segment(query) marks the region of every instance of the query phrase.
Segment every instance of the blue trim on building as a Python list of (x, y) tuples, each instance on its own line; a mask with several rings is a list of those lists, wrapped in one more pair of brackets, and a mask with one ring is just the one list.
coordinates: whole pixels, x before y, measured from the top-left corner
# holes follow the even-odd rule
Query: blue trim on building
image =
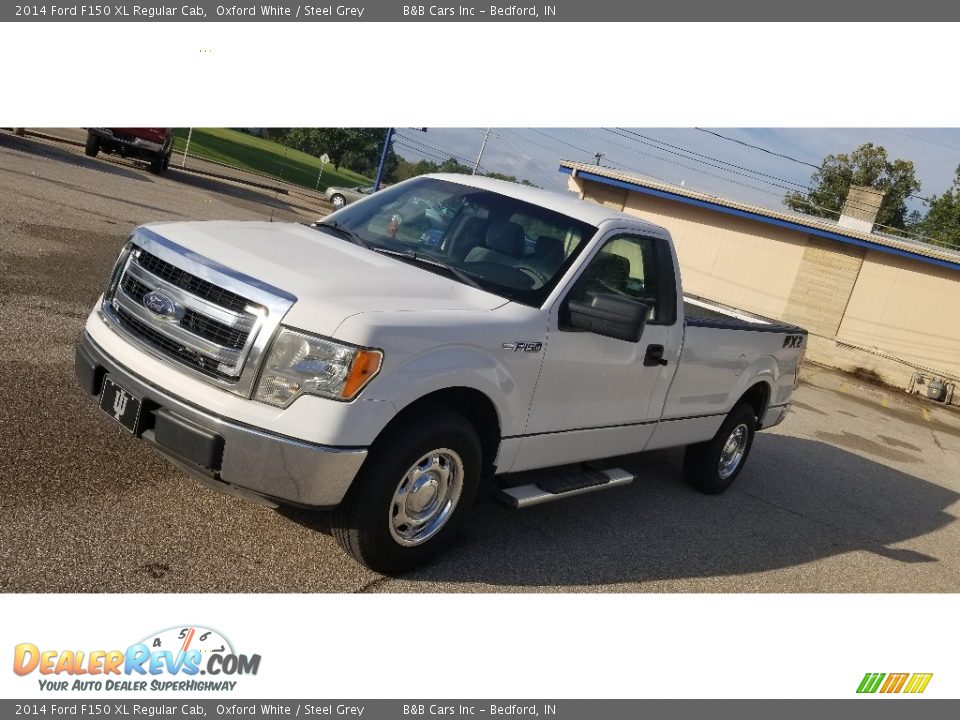
[[(705, 201), (666, 191), (658, 190), (641, 185), (611, 178), (577, 168), (576, 176), (587, 180), (682, 203), (785, 228), (886, 253), (902, 256), (922, 262), (960, 271), (960, 261), (954, 262), (931, 257), (896, 248), (785, 220)], [(560, 173), (572, 175), (574, 170), (560, 165)]]

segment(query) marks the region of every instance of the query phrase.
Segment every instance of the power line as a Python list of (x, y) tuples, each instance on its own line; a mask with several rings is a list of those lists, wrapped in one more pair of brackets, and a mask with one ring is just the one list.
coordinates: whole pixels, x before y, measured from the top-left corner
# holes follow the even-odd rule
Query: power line
[(882, 128), (889, 132), (897, 134), (923, 142), (953, 150), (960, 151), (960, 147), (941, 142), (915, 135), (899, 130), (891, 128)]
[[(608, 128), (604, 128), (606, 131), (644, 145), (649, 145), (654, 148), (680, 157), (687, 160), (692, 160), (734, 175), (748, 178), (795, 194), (799, 190), (805, 190), (809, 193), (813, 193), (814, 189), (809, 186), (757, 171), (724, 161), (699, 153), (675, 146), (623, 128), (617, 129), (643, 139), (637, 140), (617, 132)], [(653, 157), (664, 162), (675, 164), (680, 167), (705, 174), (709, 176), (729, 182), (734, 182), (723, 178), (675, 162), (631, 148), (632, 152)], [(677, 148), (691, 154), (717, 161), (723, 165), (728, 165), (735, 170), (703, 160), (697, 157), (691, 157), (666, 149), (669, 148)], [(838, 215), (842, 214), (842, 211), (824, 208), (802, 198), (793, 198), (796, 200), (810, 207), (814, 207)], [(858, 209), (864, 212), (874, 213), (877, 208), (862, 206), (857, 204), (846, 199), (844, 204), (854, 209)], [(650, 144), (654, 142), (668, 147), (660, 147)], [(794, 187), (788, 187), (779, 183), (790, 183)], [(758, 188), (751, 186), (745, 186), (757, 190)], [(745, 173), (751, 173), (757, 177)], [(643, 142), (648, 139), (650, 142)], [(745, 172), (737, 172), (741, 170)], [(775, 180), (779, 182), (770, 181)]]
[[(608, 128), (603, 128), (608, 132), (623, 138), (679, 157), (683, 159), (701, 163), (728, 173), (756, 181), (791, 192), (797, 190), (762, 178), (767, 178), (791, 184), (798, 188), (813, 192), (810, 187), (714, 158), (622, 128), (617, 129), (629, 134), (624, 135)], [(642, 155), (731, 184), (783, 199), (782, 194), (737, 181), (691, 166), (640, 150), (602, 139), (583, 131), (578, 131), (587, 136)], [(526, 128), (554, 142), (594, 157), (596, 156), (586, 149), (534, 128)], [(803, 198), (795, 198), (796, 201), (808, 207), (833, 215), (840, 216), (842, 211), (823, 207)], [(607, 158), (608, 164), (616, 166), (633, 173), (640, 174), (671, 185), (676, 184), (611, 160)], [(551, 152), (556, 151), (527, 138), (512, 130), (505, 130), (521, 140)], [(872, 212), (875, 208), (867, 208), (848, 202), (850, 207)], [(878, 227), (901, 232), (901, 229), (877, 223), (873, 223)], [(669, 147), (699, 157), (693, 157), (670, 151)], [(722, 164), (716, 165), (701, 158), (708, 158)], [(727, 165), (745, 172), (737, 172), (721, 165)], [(743, 173), (751, 173), (757, 177)]]
[[(724, 181), (726, 183), (732, 184), (782, 199), (782, 194), (744, 183), (731, 180), (727, 178), (710, 173), (699, 168), (689, 166), (649, 153), (632, 148), (628, 148), (617, 143), (609, 143), (613, 145), (642, 155), (648, 156), (666, 163)], [(820, 206), (803, 198), (795, 198), (796, 201), (808, 207), (838, 216), (842, 215), (842, 210), (834, 210)], [(615, 162), (608, 159), (608, 162), (613, 165), (618, 165), (625, 170), (647, 176), (670, 185), (676, 185), (673, 183)], [(531, 128), (530, 129), (547, 138), (559, 143), (586, 153), (584, 149), (538, 130)], [(755, 179), (778, 188), (785, 190), (790, 190), (792, 189), (780, 185), (762, 180), (759, 178), (752, 178), (745, 176), (751, 179)], [(884, 228), (898, 232), (903, 232), (903, 230), (875, 222), (874, 225), (878, 227)], [(642, 138), (651, 140), (653, 142), (659, 142), (670, 147), (678, 147), (670, 144), (640, 135)], [(602, 140), (602, 139), (583, 131), (578, 131), (587, 136), (597, 140)], [(742, 175), (742, 173), (737, 173), (722, 167), (716, 168), (737, 175)], [(860, 209), (872, 211), (874, 208), (863, 208), (851, 203), (850, 206)], [(811, 190), (809, 187), (797, 184), (799, 187)], [(698, 158), (684, 158), (696, 161)], [(657, 148), (668, 152), (670, 152), (662, 148)], [(709, 163), (705, 164), (715, 167)], [(670, 153), (672, 154), (679, 155), (678, 153)], [(734, 165), (730, 165), (734, 167), (740, 167)], [(911, 237), (908, 233), (906, 237)], [(763, 175), (761, 172), (756, 174)], [(771, 178), (776, 176), (767, 176)], [(608, 132), (613, 132), (608, 129)], [(638, 133), (630, 133), (635, 134), (639, 135)], [(613, 133), (618, 135), (620, 133)]]
[[(614, 143), (610, 144), (627, 149), (634, 153), (648, 157), (723, 181), (723, 182), (754, 190), (758, 192), (782, 198), (782, 194), (774, 192), (743, 183), (731, 180), (727, 177), (719, 176), (696, 167), (685, 165), (654, 154), (631, 148)], [(669, 185), (676, 185), (674, 183), (646, 172), (644, 172), (607, 158), (608, 164), (620, 169), (648, 177)], [(590, 151), (536, 129), (528, 128), (528, 129), (557, 143), (590, 155)], [(523, 140), (551, 152), (556, 152), (552, 149), (518, 135)]]
[(493, 137), (497, 141), (524, 167), (536, 174), (543, 174), (544, 170), (543, 166), (521, 148), (511, 142), (502, 134), (498, 134)]
[[(617, 128), (620, 132), (604, 127), (604, 130), (649, 146), (666, 153), (676, 155), (684, 159), (698, 161), (712, 167), (730, 172), (720, 165), (727, 166), (746, 173), (788, 184), (800, 189), (812, 190), (806, 185), (748, 168), (707, 155), (646, 136), (624, 128)], [(781, 186), (777, 185), (783, 189), (791, 189)], [(622, 134), (626, 133), (633, 138)]]
[(481, 160), (485, 149), (490, 137), (492, 129), (488, 127), (486, 131), (477, 157), (471, 174), (476, 175), (478, 169), (479, 169)]
[(760, 146), (751, 144), (741, 140), (723, 135), (719, 133), (699, 127), (695, 127), (694, 129), (734, 143), (760, 151), (771, 155), (789, 160), (799, 164), (805, 165), (819, 171), (820, 167), (811, 163), (792, 157), (788, 155), (776, 152)]
[[(421, 156), (426, 159), (437, 160), (444, 162), (452, 158), (449, 155), (422, 148), (414, 147), (396, 139), (394, 139), (393, 143), (398, 146), (404, 148)], [(459, 159), (454, 157), (454, 160), (460, 161)], [(481, 168), (485, 172), (486, 172), (486, 168)]]
[(448, 153), (450, 156), (458, 158), (465, 159), (465, 157), (445, 146), (432, 140), (430, 143), (404, 135), (400, 135), (406, 140), (435, 150), (441, 153)]
[[(778, 157), (786, 159), (799, 164), (807, 166), (819, 171), (821, 167), (785, 154), (779, 153), (766, 148), (733, 138), (725, 136), (713, 131), (702, 128), (696, 127), (694, 129), (728, 141), (736, 143)], [(889, 129), (890, 131), (920, 140), (953, 149), (960, 150), (960, 149), (953, 146), (947, 145), (908, 134), (900, 131)], [(907, 193), (906, 197), (918, 200), (928, 204), (932, 201), (930, 198)]]
[(440, 146), (435, 146), (418, 140), (399, 133), (395, 133), (395, 138), (400, 138), (407, 143), (412, 143), (416, 145), (432, 151), (439, 155), (447, 155), (443, 159), (453, 158), (457, 160), (468, 164), (472, 161), (465, 157)]

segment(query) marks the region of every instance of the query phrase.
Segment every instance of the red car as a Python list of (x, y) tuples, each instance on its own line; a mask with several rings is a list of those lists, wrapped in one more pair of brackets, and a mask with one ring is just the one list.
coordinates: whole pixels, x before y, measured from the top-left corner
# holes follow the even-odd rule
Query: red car
[(85, 149), (86, 155), (96, 157), (99, 152), (143, 159), (150, 163), (150, 171), (155, 174), (160, 174), (168, 168), (173, 146), (173, 133), (171, 128), (89, 128)]

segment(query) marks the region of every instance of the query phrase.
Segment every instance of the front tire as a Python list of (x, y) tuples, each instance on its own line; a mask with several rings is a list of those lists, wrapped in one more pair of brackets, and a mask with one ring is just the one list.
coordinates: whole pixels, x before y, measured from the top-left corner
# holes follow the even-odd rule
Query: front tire
[(688, 446), (685, 451), (683, 469), (685, 480), (693, 487), (706, 494), (719, 494), (725, 491), (733, 482), (745, 464), (751, 448), (757, 425), (757, 418), (752, 408), (745, 404), (738, 404), (730, 413), (714, 437), (708, 441)]
[(346, 205), (346, 198), (340, 194), (336, 194), (331, 197), (331, 203), (335, 209), (340, 209)]
[(446, 546), (458, 530), (474, 500), (480, 480), (481, 448), (476, 430), (463, 416), (439, 407), (424, 409), (418, 417), (393, 427), (375, 442), (360, 472), (343, 502), (334, 513), (332, 530), (337, 541), (351, 556), (374, 571), (390, 575), (398, 574), (425, 563)]
[(88, 133), (88, 134), (85, 146), (85, 154), (90, 157), (96, 157), (100, 151), (101, 139), (100, 137), (92, 133)]

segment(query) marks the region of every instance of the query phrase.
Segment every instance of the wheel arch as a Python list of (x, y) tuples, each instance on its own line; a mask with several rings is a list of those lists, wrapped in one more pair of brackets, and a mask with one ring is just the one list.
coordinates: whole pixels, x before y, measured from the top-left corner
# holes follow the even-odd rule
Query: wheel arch
[(501, 421), (499, 413), (495, 405), (488, 395), (474, 388), (463, 386), (455, 386), (434, 390), (414, 400), (402, 408), (390, 421), (382, 432), (385, 433), (396, 426), (411, 421), (420, 412), (427, 412), (432, 407), (444, 407), (464, 416), (475, 428), (480, 439), (484, 474), (492, 473), (499, 450), (501, 438)]
[(753, 409), (755, 415), (759, 423), (767, 409), (772, 395), (772, 386), (767, 382), (762, 380), (755, 383), (741, 395), (734, 407), (740, 404), (746, 404)]

